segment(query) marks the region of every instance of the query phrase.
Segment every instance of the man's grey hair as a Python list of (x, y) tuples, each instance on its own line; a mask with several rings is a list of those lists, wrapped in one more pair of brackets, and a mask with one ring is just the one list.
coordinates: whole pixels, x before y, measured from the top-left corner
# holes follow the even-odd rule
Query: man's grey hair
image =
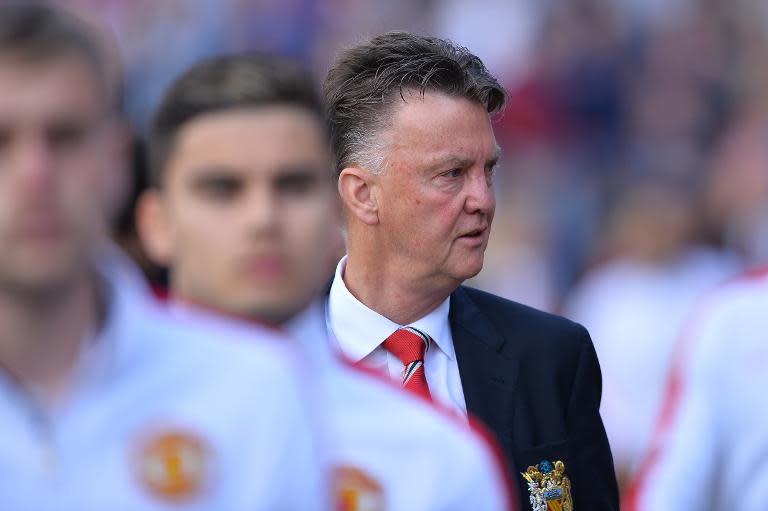
[(495, 77), (487, 70), (481, 60), (467, 49), (440, 38), (416, 35), (404, 32), (389, 32), (341, 52), (326, 78), (324, 85), (324, 99), (337, 176), (346, 167), (359, 166), (376, 173), (384, 172), (386, 165), (385, 153), (386, 141), (381, 135), (390, 126), (395, 103), (399, 100), (405, 102), (405, 94), (415, 92), (422, 95), (427, 91), (433, 91), (478, 102), (491, 114), (499, 113), (506, 101), (506, 93)]

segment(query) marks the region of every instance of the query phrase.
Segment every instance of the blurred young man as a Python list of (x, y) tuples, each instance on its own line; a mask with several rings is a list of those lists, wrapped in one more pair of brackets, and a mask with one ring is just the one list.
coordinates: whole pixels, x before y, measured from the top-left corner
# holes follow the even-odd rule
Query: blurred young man
[(0, 7), (0, 383), (0, 499), (3, 508), (20, 510), (163, 509), (182, 505), (185, 509), (300, 510), (323, 508), (324, 491), (303, 393), (299, 392), (299, 369), (283, 343), (274, 334), (173, 319), (156, 308), (120, 258), (104, 254), (106, 215), (116, 173), (123, 165), (123, 138), (116, 110), (116, 76), (96, 30), (75, 16), (51, 7), (20, 4)]
[(154, 189), (144, 194), (139, 205), (139, 228), (150, 254), (160, 263), (169, 266), (173, 308), (179, 314), (202, 314), (201, 308), (286, 328), (303, 344), (315, 364), (310, 377), (325, 397), (321, 404), (331, 441), (330, 456), (334, 464), (337, 505), (341, 510), (486, 510), (509, 508), (504, 480), (484, 441), (460, 422), (440, 415), (431, 405), (338, 360), (326, 337), (325, 312), (320, 296), (340, 249), (339, 206), (330, 170), (330, 155), (319, 101), (310, 76), (296, 63), (273, 57), (246, 55), (219, 58), (203, 62), (186, 72), (171, 88), (156, 114), (150, 144)]

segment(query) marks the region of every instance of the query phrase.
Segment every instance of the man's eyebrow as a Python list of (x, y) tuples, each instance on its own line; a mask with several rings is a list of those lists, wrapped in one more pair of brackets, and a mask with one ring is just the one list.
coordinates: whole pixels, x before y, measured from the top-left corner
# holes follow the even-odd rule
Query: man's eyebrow
[(187, 181), (191, 186), (205, 186), (210, 183), (225, 180), (239, 180), (243, 178), (243, 174), (234, 168), (225, 166), (208, 165), (206, 166), (197, 168), (192, 172)]
[(492, 156), (486, 162), (486, 166), (493, 166), (497, 164), (500, 159), (502, 154), (502, 150), (500, 146), (495, 144), (495, 148)]
[[(473, 158), (469, 158), (459, 155), (452, 154), (441, 158), (436, 159), (430, 167), (435, 169), (440, 167), (449, 166), (453, 168), (463, 168), (471, 166), (474, 162)], [(497, 145), (496, 145), (492, 156), (485, 161), (486, 166), (491, 166), (496, 164), (500, 159), (502, 152), (501, 148)]]
[(473, 161), (472, 159), (463, 157), (456, 155), (452, 155), (436, 160), (433, 166), (434, 168), (443, 167), (462, 168), (467, 167), (472, 165)]
[(190, 173), (192, 179), (207, 179), (221, 177), (238, 177), (243, 173), (232, 166), (211, 164), (197, 167)]

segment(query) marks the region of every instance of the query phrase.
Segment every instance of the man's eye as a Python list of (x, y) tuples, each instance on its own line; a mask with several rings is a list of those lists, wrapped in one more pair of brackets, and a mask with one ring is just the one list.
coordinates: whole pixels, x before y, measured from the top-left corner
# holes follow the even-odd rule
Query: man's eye
[(442, 176), (453, 178), (460, 177), (462, 173), (462, 169), (458, 168), (455, 168), (443, 173)]
[(85, 126), (74, 122), (72, 123), (62, 123), (53, 125), (48, 128), (46, 135), (50, 147), (63, 149), (64, 148), (79, 146), (86, 139), (87, 130)]
[(217, 199), (226, 199), (234, 196), (239, 192), (240, 184), (234, 180), (226, 180), (223, 179), (219, 180), (210, 180), (202, 182), (197, 188), (205, 195)]
[(294, 195), (302, 195), (307, 193), (314, 189), (318, 183), (318, 180), (316, 176), (309, 174), (297, 174), (293, 175), (283, 176), (277, 180), (276, 187), (279, 193)]

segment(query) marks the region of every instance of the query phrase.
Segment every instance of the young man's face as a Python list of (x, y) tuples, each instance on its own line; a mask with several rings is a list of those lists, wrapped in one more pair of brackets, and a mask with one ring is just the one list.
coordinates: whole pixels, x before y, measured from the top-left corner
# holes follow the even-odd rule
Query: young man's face
[(116, 164), (114, 130), (110, 129), (104, 90), (90, 65), (78, 55), (68, 54), (31, 61), (8, 53), (0, 56), (0, 290), (43, 290), (65, 284), (80, 274), (87, 264), (87, 253), (96, 236), (103, 233), (107, 175)]
[(330, 170), (330, 158), (320, 118), (308, 109), (288, 106), (270, 106), (250, 109), (234, 109), (205, 114), (193, 119), (179, 131), (166, 167), (163, 191), (146, 194), (141, 209), (155, 220), (140, 220), (149, 252), (160, 262), (170, 267), (172, 290), (177, 296), (227, 312), (280, 324), (302, 310), (320, 290), (330, 275), (340, 245), (339, 212)]
[(385, 133), (387, 148), (385, 157), (388, 167), (383, 175), (375, 176), (373, 192), (377, 199), (379, 227), (386, 242), (380, 257), (393, 261), (402, 277), (412, 283), (434, 283), (440, 286), (455, 285), (477, 274), (481, 269), (495, 209), (495, 201), (492, 177), (499, 154), (489, 116), (481, 104), (465, 99), (428, 91), (423, 97), (416, 93), (405, 94), (406, 101), (397, 106), (394, 112), (392, 125)]

